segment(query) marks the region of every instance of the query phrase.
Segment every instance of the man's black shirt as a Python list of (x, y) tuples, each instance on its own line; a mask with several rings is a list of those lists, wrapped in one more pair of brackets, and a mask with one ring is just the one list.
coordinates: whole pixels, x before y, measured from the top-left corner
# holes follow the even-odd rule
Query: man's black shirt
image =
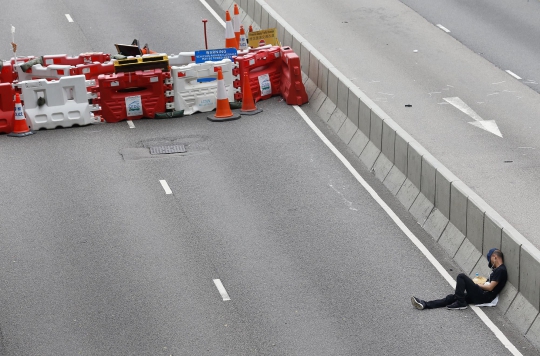
[(506, 266), (503, 264), (501, 265), (495, 269), (493, 271), (490, 275), (489, 280), (490, 282), (495, 281), (499, 282), (491, 292), (485, 291), (485, 293), (489, 293), (492, 295), (493, 299), (501, 292), (505, 285), (507, 281), (507, 271)]

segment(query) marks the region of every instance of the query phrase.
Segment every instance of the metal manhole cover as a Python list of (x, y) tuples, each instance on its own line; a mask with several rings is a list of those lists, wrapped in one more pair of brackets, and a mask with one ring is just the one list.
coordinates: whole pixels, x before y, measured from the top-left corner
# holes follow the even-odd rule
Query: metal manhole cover
[(159, 154), (166, 154), (179, 153), (183, 153), (187, 152), (184, 145), (173, 145), (169, 146), (160, 146), (150, 147), (150, 154), (154, 155)]

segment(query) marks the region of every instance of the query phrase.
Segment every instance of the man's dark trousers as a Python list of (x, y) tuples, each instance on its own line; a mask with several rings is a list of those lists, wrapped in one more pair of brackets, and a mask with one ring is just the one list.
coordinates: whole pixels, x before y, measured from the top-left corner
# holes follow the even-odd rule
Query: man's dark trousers
[(426, 301), (426, 309), (431, 309), (445, 307), (457, 301), (465, 302), (469, 304), (481, 304), (490, 302), (488, 295), (484, 295), (484, 291), (477, 285), (465, 274), (462, 273), (457, 276), (455, 294), (451, 294), (442, 299), (430, 301)]

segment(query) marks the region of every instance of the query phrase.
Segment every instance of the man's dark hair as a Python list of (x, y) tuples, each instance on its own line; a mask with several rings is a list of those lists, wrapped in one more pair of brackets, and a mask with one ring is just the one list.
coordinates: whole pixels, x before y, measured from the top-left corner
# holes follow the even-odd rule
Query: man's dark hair
[(496, 249), (493, 253), (493, 255), (495, 255), (500, 259), (501, 259), (504, 264), (504, 256), (502, 252), (503, 251), (497, 250)]

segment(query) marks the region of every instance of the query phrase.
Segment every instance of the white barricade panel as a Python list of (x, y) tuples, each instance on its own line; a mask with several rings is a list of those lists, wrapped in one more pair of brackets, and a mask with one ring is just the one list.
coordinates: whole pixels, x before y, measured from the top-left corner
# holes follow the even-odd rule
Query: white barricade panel
[(24, 103), (25, 112), (30, 123), (29, 125), (33, 130), (46, 129), (53, 129), (57, 127), (70, 127), (74, 125), (85, 125), (100, 122), (99, 117), (94, 115), (93, 111), (101, 110), (99, 106), (93, 105), (88, 103), (88, 96), (87, 87), (95, 85), (95, 81), (87, 81), (84, 75), (68, 77), (61, 78), (59, 81), (54, 81), (50, 82), (44, 79), (25, 81), (18, 84), (22, 92)]
[(182, 66), (190, 64), (195, 62), (195, 52), (181, 52), (178, 54), (172, 55), (168, 55), (169, 63), (170, 66)]
[(57, 80), (61, 78), (66, 76), (70, 76), (70, 70), (71, 66), (67, 65), (50, 65), (46, 67), (40, 64), (36, 64), (31, 67), (31, 71), (26, 73), (22, 70), (20, 65), (17, 65), (16, 68), (18, 74), (19, 82), (32, 80), (35, 79), (48, 79)]
[(234, 88), (233, 81), (236, 79), (231, 72), (236, 65), (228, 59), (225, 59), (217, 62), (209, 62), (198, 64), (194, 63), (178, 67), (171, 67), (171, 75), (173, 79), (174, 99), (174, 109), (179, 111), (184, 109), (184, 115), (190, 115), (196, 112), (208, 112), (214, 110), (216, 106), (217, 76), (216, 67), (221, 67), (222, 69), (227, 96), (230, 102), (234, 101), (234, 93), (238, 90)]

